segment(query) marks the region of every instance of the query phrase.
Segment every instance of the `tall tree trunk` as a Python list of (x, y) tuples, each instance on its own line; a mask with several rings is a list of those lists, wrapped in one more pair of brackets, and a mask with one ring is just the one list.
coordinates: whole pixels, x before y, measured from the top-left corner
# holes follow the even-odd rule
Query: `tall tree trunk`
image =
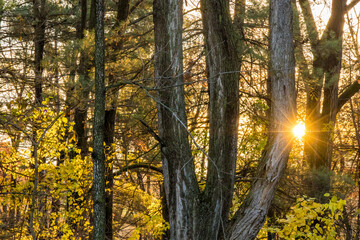
[(170, 232), (170, 239), (220, 239), (227, 238), (226, 233), (232, 239), (254, 239), (263, 224), (277, 185), (287, 162), (291, 144), (291, 129), (295, 120), (295, 91), (291, 1), (282, 2), (272, 1), (271, 68), (271, 80), (272, 97), (271, 120), (268, 144), (260, 164), (258, 177), (246, 202), (236, 215), (231, 226), (227, 227), (233, 192), (237, 146), (238, 104), (239, 58), (234, 26), (231, 24), (228, 1), (202, 0), (202, 12), (207, 54), (207, 64), (209, 71), (209, 78), (208, 82), (210, 99), (209, 108), (210, 130), (208, 171), (205, 190), (200, 193), (196, 180), (193, 161), (187, 137), (182, 68), (181, 23), (182, 25), (181, 1), (169, 0), (154, 0), (155, 43), (155, 76), (159, 93), (158, 108), (158, 121), (163, 163), (165, 195), (169, 212)]
[(293, 44), (292, 17), (292, 9), (291, 0), (282, 1), (270, 0), (270, 59), (271, 99), (270, 122), (267, 145), (260, 161), (256, 180), (252, 185), (251, 190), (243, 205), (235, 215), (235, 219), (230, 230), (230, 239), (254, 239), (261, 228), (266, 219), (266, 216), (275, 193), (276, 188), (286, 166), (291, 147), (291, 143), (292, 139), (291, 130), (296, 121), (296, 104), (295, 81), (295, 65)]
[[(111, 89), (108, 95), (110, 102), (110, 108), (105, 111), (105, 142), (108, 156), (112, 155), (112, 144), (114, 143), (115, 129), (115, 124), (117, 109), (117, 100), (119, 92), (118, 88), (114, 89)], [(108, 157), (105, 167), (106, 183), (106, 189), (109, 189), (106, 192), (106, 239), (112, 239), (113, 233), (113, 179), (113, 157)], [(129, 12), (129, 0), (119, 0), (117, 4), (118, 5), (117, 14), (117, 21), (114, 27), (118, 34), (119, 35), (123, 35), (125, 32), (125, 28), (118, 29), (127, 20)], [(122, 50), (122, 42), (119, 44), (115, 44), (112, 46), (114, 53), (109, 57), (116, 63), (116, 53)], [(115, 83), (116, 76), (114, 74), (115, 70), (110, 70), (108, 84), (110, 85)]]
[(209, 95), (209, 123), (210, 127), (209, 150), (208, 168), (206, 185), (203, 199), (208, 204), (201, 204), (199, 231), (201, 232), (203, 239), (214, 239), (220, 234), (224, 234), (224, 226), (227, 224), (229, 212), (232, 202), (233, 190), (237, 156), (237, 143), (239, 111), (239, 78), (240, 62), (238, 56), (238, 48), (235, 28), (230, 17), (229, 4), (229, 0), (201, 0), (201, 7), (203, 21), (207, 61), (209, 73), (208, 81)]
[[(34, 79), (35, 101), (35, 106), (39, 108), (42, 104), (42, 82), (43, 68), (42, 63), (44, 52), (45, 40), (46, 18), (46, 14), (45, 10), (46, 0), (33, 0), (34, 31), (34, 50), (35, 54), (34, 59), (34, 72), (35, 74)], [(32, 141), (31, 141), (33, 148), (32, 152), (32, 156), (34, 159), (34, 163), (31, 167), (34, 169), (33, 180), (30, 181), (33, 183), (33, 189), (30, 202), (29, 223), (29, 229), (33, 239), (36, 239), (36, 231), (34, 227), (34, 221), (36, 214), (36, 210), (40, 211), (40, 206), (42, 205), (41, 200), (39, 201), (37, 189), (38, 184), (39, 180), (39, 174), (38, 167), (40, 159), (37, 158), (37, 130), (41, 128), (38, 122), (34, 122), (32, 128)]]
[(159, 135), (163, 142), (162, 149), (163, 174), (164, 178), (164, 187), (169, 214), (170, 229), (170, 239), (195, 239), (194, 234), (196, 230), (194, 215), (199, 190), (195, 174), (194, 164), (188, 139), (184, 94), (182, 43), (182, 0), (154, 0), (155, 47), (155, 75), (159, 101), (157, 105), (158, 115)]
[[(78, 102), (75, 107), (74, 120), (75, 124), (74, 129), (77, 136), (77, 147), (81, 149), (81, 153), (83, 157), (87, 155), (88, 150), (87, 145), (87, 127), (86, 127), (88, 107), (89, 98), (89, 94), (91, 89), (91, 83), (89, 75), (90, 70), (93, 65), (89, 58), (89, 53), (86, 51), (81, 51), (80, 56), (80, 62), (78, 68), (78, 72), (79, 78), (77, 86), (79, 90)], [(84, 32), (86, 29), (93, 30), (95, 26), (95, 17), (91, 15), (88, 24), (87, 28), (87, 0), (80, 0), (81, 13), (81, 17), (78, 26), (76, 35), (78, 40), (82, 41), (84, 38)], [(96, 0), (91, 0), (91, 13), (93, 12), (95, 7), (93, 3)]]
[[(333, 141), (331, 138), (336, 121), (336, 116), (341, 108), (359, 89), (357, 81), (347, 89), (340, 97), (338, 91), (342, 57), (342, 39), (344, 23), (344, 16), (358, 1), (353, 1), (350, 5), (346, 5), (347, 1), (339, 0), (333, 0), (332, 3), (331, 15), (325, 29), (323, 34), (320, 39), (308, 0), (299, 0), (302, 11), (304, 17), (311, 46), (314, 55), (313, 62), (313, 74), (309, 74), (309, 79), (305, 82), (307, 87), (306, 126), (307, 132), (304, 141), (304, 149), (305, 157), (311, 170), (310, 179), (308, 180), (309, 190), (308, 194), (312, 197), (314, 197), (321, 201), (325, 200), (323, 194), (330, 191), (330, 175), (332, 159)], [(321, 102), (322, 91), (323, 93), (323, 101)]]
[(93, 165), (94, 177), (93, 182), (94, 190), (94, 217), (93, 240), (105, 240), (105, 229), (106, 225), (105, 216), (106, 216), (105, 209), (105, 166), (104, 141), (105, 117), (105, 56), (104, 24), (104, 12), (105, 14), (104, 0), (96, 0), (95, 8), (96, 10), (95, 45), (95, 104), (94, 115), (93, 138)]
[[(346, 6), (346, 1), (338, 0), (333, 0), (331, 16), (321, 39), (314, 46), (315, 52), (313, 66), (316, 74), (315, 77), (316, 81), (310, 83), (310, 89), (316, 90), (308, 92), (307, 120), (309, 132), (315, 133), (312, 136), (308, 137), (306, 143), (306, 153), (310, 166), (316, 169), (325, 168), (330, 169), (332, 144), (330, 137), (332, 130), (330, 124), (334, 124), (336, 119), (338, 96), (338, 86), (340, 74), (342, 54), (342, 36), (344, 21), (344, 17)], [(322, 111), (320, 114), (320, 102), (322, 88), (324, 92), (324, 100), (322, 104)], [(323, 84), (323, 77), (325, 77), (325, 84)], [(329, 47), (330, 42), (334, 46)], [(327, 48), (327, 52), (323, 50)]]
[(33, 11), (35, 20), (34, 29), (35, 37), (34, 35), (35, 57), (34, 61), (35, 67), (35, 105), (41, 105), (42, 101), (42, 77), (43, 69), (42, 64), (45, 42), (46, 17), (45, 8), (46, 0), (33, 0)]

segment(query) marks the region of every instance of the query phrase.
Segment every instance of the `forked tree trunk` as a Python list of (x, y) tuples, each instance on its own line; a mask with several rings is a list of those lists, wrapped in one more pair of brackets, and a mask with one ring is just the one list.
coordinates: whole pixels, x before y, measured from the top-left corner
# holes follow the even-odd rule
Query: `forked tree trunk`
[[(319, 36), (314, 18), (311, 11), (310, 5), (308, 0), (299, 0), (299, 1), (304, 18), (313, 54), (314, 54), (312, 66), (313, 69), (312, 74), (307, 74), (308, 78), (305, 82), (307, 89), (306, 124), (307, 133), (305, 137), (304, 151), (306, 159), (311, 170), (310, 179), (308, 180), (309, 196), (314, 197), (321, 201), (326, 199), (323, 195), (330, 191), (330, 175), (332, 160), (333, 141), (331, 137), (336, 121), (336, 115), (344, 104), (360, 89), (360, 85), (356, 82), (350, 86), (339, 97), (339, 91), (338, 89), (340, 76), (342, 56), (342, 39), (344, 23), (344, 15), (360, 1), (352, 1), (348, 6), (344, 0), (332, 0), (331, 15), (321, 38)], [(308, 68), (304, 71), (310, 72)], [(323, 93), (323, 100), (321, 103), (322, 97)]]
[[(332, 143), (330, 135), (336, 120), (338, 101), (338, 86), (341, 68), (342, 50), (342, 38), (344, 22), (344, 16), (346, 8), (346, 1), (338, 0), (333, 0), (331, 16), (327, 24), (325, 31), (319, 40), (315, 39), (318, 35), (313, 28), (310, 33), (313, 36), (312, 43), (314, 53), (314, 59), (313, 63), (314, 71), (313, 81), (307, 83), (309, 89), (307, 99), (307, 120), (308, 135), (305, 142), (305, 153), (312, 169), (319, 169), (323, 168), (330, 169), (332, 152)], [(309, 9), (305, 10), (309, 4), (302, 0), (303, 13), (310, 14)], [(321, 95), (323, 90), (324, 99), (322, 103), (322, 110), (320, 113)], [(307, 17), (309, 22), (314, 19)], [(322, 82), (325, 76), (325, 83)], [(310, 24), (315, 26), (315, 23)], [(310, 32), (310, 27), (307, 31)]]
[(181, 43), (182, 15), (182, 0), (154, 0), (155, 42), (155, 74), (158, 91), (158, 123), (162, 154), (166, 203), (169, 209), (170, 239), (210, 239), (254, 239), (265, 221), (265, 217), (286, 164), (291, 146), (291, 128), (295, 119), (295, 91), (291, 0), (281, 1), (272, 0), (271, 37), (271, 77), (272, 101), (270, 134), (266, 151), (261, 161), (258, 177), (246, 202), (233, 219), (231, 226), (228, 221), (233, 192), (237, 148), (238, 104), (239, 65), (235, 32), (231, 22), (228, 1), (202, 0), (202, 9), (209, 75), (208, 81), (210, 98), (209, 114), (210, 124), (210, 134), (208, 172), (205, 190), (200, 192), (196, 179), (193, 159), (191, 154), (186, 127), (186, 121), (182, 72), (182, 48)]

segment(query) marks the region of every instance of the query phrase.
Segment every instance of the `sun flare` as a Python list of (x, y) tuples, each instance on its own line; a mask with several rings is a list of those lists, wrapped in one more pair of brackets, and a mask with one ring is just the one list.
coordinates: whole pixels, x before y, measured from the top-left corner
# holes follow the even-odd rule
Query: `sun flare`
[(301, 139), (305, 134), (305, 124), (303, 122), (299, 122), (293, 129), (293, 133), (296, 138)]

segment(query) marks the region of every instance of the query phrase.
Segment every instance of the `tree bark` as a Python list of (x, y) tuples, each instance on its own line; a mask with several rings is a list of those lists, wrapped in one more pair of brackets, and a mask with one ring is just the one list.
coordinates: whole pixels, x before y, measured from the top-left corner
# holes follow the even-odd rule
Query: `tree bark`
[(196, 230), (194, 215), (199, 189), (196, 179), (193, 159), (189, 143), (186, 126), (187, 122), (185, 111), (185, 106), (183, 80), (182, 31), (182, 0), (154, 0), (155, 47), (155, 71), (156, 85), (159, 90), (158, 95), (159, 102), (157, 103), (158, 114), (159, 136), (165, 144), (162, 148), (162, 156), (164, 180), (164, 187), (169, 214), (170, 232), (170, 239), (195, 239), (194, 234)]
[(43, 69), (42, 64), (45, 42), (46, 17), (45, 8), (46, 0), (33, 0), (33, 11), (35, 20), (34, 29), (35, 37), (34, 35), (35, 57), (34, 61), (35, 67), (35, 105), (42, 105), (42, 77)]
[(295, 120), (295, 88), (291, 1), (272, 1), (271, 73), (272, 100), (270, 134), (266, 150), (260, 164), (258, 177), (246, 202), (236, 215), (230, 227), (228, 219), (232, 200), (237, 148), (237, 130), (239, 116), (238, 93), (239, 70), (240, 66), (234, 27), (231, 22), (228, 1), (203, 0), (201, 8), (202, 12), (209, 73), (209, 110), (210, 132), (207, 180), (205, 190), (199, 192), (194, 166), (187, 135), (182, 72), (182, 57), (181, 34), (182, 18), (181, 1), (171, 0), (154, 0), (155, 42), (155, 73), (157, 88), (159, 92), (157, 101), (159, 133), (162, 153), (165, 195), (170, 225), (170, 239), (254, 239), (263, 224), (277, 185), (285, 168), (291, 145), (291, 129)]
[(239, 76), (240, 65), (237, 36), (236, 31), (231, 19), (229, 9), (229, 1), (225, 0), (201, 0), (201, 10), (203, 18), (207, 67), (209, 72), (208, 80), (209, 96), (209, 123), (210, 129), (208, 166), (206, 186), (203, 197), (207, 204), (201, 204), (202, 208), (199, 218), (200, 218), (199, 230), (202, 234), (203, 239), (213, 239), (217, 238), (219, 234), (224, 235), (224, 227), (228, 221), (228, 217), (232, 201), (237, 155), (237, 143), (239, 111)]
[(235, 219), (230, 229), (230, 239), (254, 239), (261, 228), (266, 219), (266, 216), (275, 193), (276, 188), (285, 169), (288, 158), (290, 152), (292, 139), (291, 130), (296, 121), (295, 67), (293, 42), (292, 17), (292, 9), (291, 0), (282, 1), (270, 0), (270, 62), (271, 96), (271, 106), (269, 134), (267, 145), (260, 161), (256, 180), (252, 185), (251, 190), (243, 205), (235, 215)]
[(94, 193), (94, 219), (93, 240), (105, 240), (105, 229), (106, 225), (105, 220), (105, 162), (104, 145), (105, 113), (105, 69), (104, 65), (105, 61), (105, 51), (104, 28), (104, 15), (105, 11), (104, 4), (104, 0), (96, 0), (95, 8), (96, 10), (95, 45), (95, 107), (94, 112), (93, 141), (93, 153), (92, 155), (93, 161), (94, 181), (93, 179)]

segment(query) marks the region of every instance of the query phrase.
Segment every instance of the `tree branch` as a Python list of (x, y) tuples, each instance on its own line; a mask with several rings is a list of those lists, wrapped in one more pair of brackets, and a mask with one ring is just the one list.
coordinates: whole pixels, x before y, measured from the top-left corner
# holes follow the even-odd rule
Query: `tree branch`
[(302, 12), (305, 22), (308, 35), (310, 41), (311, 49), (314, 51), (316, 51), (316, 47), (318, 43), (319, 39), (316, 23), (314, 17), (308, 0), (299, 0), (299, 2)]
[(360, 2), (360, 0), (353, 0), (353, 1), (349, 3), (346, 7), (345, 13), (347, 13), (349, 11), (356, 5)]
[[(340, 111), (344, 104), (356, 94), (360, 89), (360, 77), (358, 77), (357, 81), (356, 81), (352, 84), (339, 96), (338, 100), (337, 113)], [(357, 1), (359, 0), (355, 0)]]
[(150, 165), (151, 164), (140, 163), (139, 164), (135, 164), (123, 167), (119, 170), (113, 173), (113, 176), (118, 176), (127, 171), (130, 170), (141, 168), (150, 169), (161, 174), (163, 174), (162, 168), (161, 170), (160, 168)]
[(161, 148), (165, 146), (165, 143), (160, 137), (157, 133), (155, 133), (153, 129), (146, 123), (143, 120), (139, 119), (138, 120), (144, 127), (145, 125), (145, 127), (148, 131), (160, 144), (160, 146)]

